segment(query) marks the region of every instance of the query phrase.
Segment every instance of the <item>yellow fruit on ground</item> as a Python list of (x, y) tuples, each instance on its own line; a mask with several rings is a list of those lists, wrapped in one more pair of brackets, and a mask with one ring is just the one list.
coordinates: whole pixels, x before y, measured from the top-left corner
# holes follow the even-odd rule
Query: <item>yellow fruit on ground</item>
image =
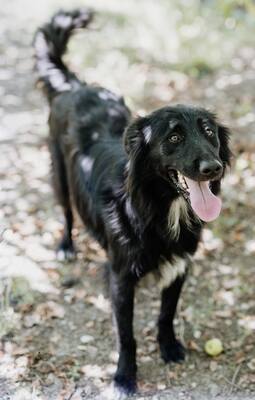
[(204, 348), (206, 353), (211, 356), (216, 356), (223, 352), (223, 345), (220, 339), (214, 338), (209, 340), (205, 343), (205, 347)]

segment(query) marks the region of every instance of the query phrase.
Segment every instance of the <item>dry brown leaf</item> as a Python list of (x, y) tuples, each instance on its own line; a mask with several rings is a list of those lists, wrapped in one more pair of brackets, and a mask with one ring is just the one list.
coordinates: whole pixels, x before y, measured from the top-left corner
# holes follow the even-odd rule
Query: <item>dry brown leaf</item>
[(199, 351), (197, 352), (201, 351), (201, 349), (195, 341), (191, 340), (187, 342), (187, 348), (194, 351)]
[(39, 304), (36, 308), (35, 313), (39, 314), (42, 319), (45, 320), (53, 318), (60, 318), (60, 319), (64, 318), (65, 312), (65, 311), (64, 307), (57, 303), (53, 301), (47, 301), (49, 302)]

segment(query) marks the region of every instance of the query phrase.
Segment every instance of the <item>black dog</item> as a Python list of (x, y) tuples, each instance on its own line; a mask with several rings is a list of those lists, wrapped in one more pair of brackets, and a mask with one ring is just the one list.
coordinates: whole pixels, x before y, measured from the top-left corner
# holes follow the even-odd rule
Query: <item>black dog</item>
[(177, 362), (184, 359), (184, 348), (176, 338), (173, 326), (173, 319), (190, 258), (196, 251), (200, 237), (203, 222), (215, 219), (220, 212), (221, 202), (217, 195), (220, 190), (220, 184), (231, 155), (228, 145), (229, 130), (217, 122), (215, 115), (203, 109), (184, 106), (167, 106), (130, 123), (131, 115), (122, 98), (101, 87), (90, 86), (80, 82), (74, 74), (70, 72), (62, 61), (62, 56), (66, 49), (67, 42), (74, 29), (86, 27), (92, 18), (92, 13), (86, 9), (72, 12), (58, 12), (50, 22), (38, 30), (35, 37), (36, 63), (39, 79), (43, 84), (50, 106), (50, 148), (56, 191), (66, 217), (64, 236), (59, 247), (59, 254), (64, 258), (72, 258), (74, 251), (71, 233), (73, 221), (71, 205), (71, 198), (88, 230), (107, 252), (109, 259), (108, 272), (111, 297), (117, 329), (119, 348), (119, 359), (114, 381), (115, 386), (121, 393), (133, 393), (136, 389), (136, 344), (133, 333), (133, 312), (135, 287), (138, 280), (151, 271), (159, 276), (162, 292), (162, 302), (158, 325), (158, 340), (162, 357), (165, 362)]

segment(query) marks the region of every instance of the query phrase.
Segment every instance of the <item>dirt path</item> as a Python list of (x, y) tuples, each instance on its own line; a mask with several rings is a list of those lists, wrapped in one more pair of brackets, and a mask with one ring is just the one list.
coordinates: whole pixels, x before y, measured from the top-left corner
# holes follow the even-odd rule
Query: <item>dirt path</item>
[[(25, 16), (19, 1), (11, 0), (0, 13), (0, 92), (3, 102), (0, 108), (1, 152), (1, 180), (0, 207), (1, 225), (0, 294), (1, 298), (0, 329), (0, 400), (59, 400), (102, 399), (102, 394), (109, 385), (116, 361), (115, 345), (112, 334), (110, 308), (104, 289), (102, 271), (105, 255), (98, 245), (91, 240), (78, 222), (75, 229), (78, 261), (64, 266), (55, 260), (54, 248), (61, 234), (61, 213), (53, 198), (49, 174), (49, 158), (46, 142), (47, 108), (40, 94), (34, 88), (33, 66), (31, 40), (35, 28), (48, 11), (31, 18), (31, 11)], [(159, 297), (156, 289), (142, 285), (137, 292), (135, 327), (138, 341), (139, 393), (136, 399), (183, 399), (187, 400), (196, 399), (253, 399), (255, 392), (255, 301), (254, 295), (255, 215), (255, 156), (250, 151), (255, 144), (255, 121), (254, 112), (255, 74), (251, 66), (255, 51), (242, 49), (237, 57), (239, 61), (227, 70), (199, 80), (192, 80), (186, 77), (172, 82), (172, 100), (206, 105), (216, 111), (235, 128), (233, 142), (237, 155), (236, 164), (226, 178), (223, 191), (224, 209), (221, 218), (205, 231), (205, 241), (197, 256), (196, 262), (185, 288), (176, 322), (178, 332), (188, 349), (186, 362), (182, 365), (165, 366), (160, 359), (156, 341), (156, 321), (159, 305)], [(225, 352), (213, 360), (202, 351), (205, 341), (213, 337), (221, 338)], [(14, 15), (13, 3), (19, 5)]]

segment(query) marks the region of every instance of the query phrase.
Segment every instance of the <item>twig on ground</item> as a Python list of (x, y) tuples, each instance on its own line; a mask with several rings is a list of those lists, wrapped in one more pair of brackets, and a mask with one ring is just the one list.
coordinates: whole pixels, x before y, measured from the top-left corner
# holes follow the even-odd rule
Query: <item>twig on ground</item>
[(223, 378), (230, 386), (230, 387), (227, 393), (228, 395), (232, 394), (233, 390), (233, 388), (236, 388), (240, 390), (241, 389), (240, 386), (235, 383), (236, 380), (242, 366), (242, 364), (240, 364), (236, 369), (231, 380), (231, 381), (227, 379), (227, 378), (223, 376)]

